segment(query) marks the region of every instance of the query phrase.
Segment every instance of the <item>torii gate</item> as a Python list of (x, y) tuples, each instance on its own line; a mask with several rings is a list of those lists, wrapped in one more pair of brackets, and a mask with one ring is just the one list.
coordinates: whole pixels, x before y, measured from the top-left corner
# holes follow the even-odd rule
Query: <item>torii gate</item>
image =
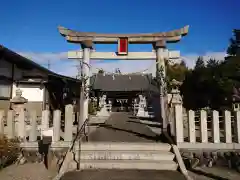
[[(58, 29), (61, 35), (64, 36), (67, 41), (71, 43), (76, 43), (81, 45), (82, 50), (68, 52), (68, 59), (79, 59), (83, 61), (83, 64), (89, 64), (91, 59), (101, 59), (108, 60), (106, 59), (133, 60), (149, 60), (156, 59), (156, 77), (160, 78), (161, 82), (160, 93), (160, 103), (161, 107), (160, 111), (162, 120), (163, 130), (167, 128), (167, 123), (165, 111), (164, 90), (165, 68), (165, 59), (175, 59), (180, 58), (180, 51), (169, 51), (165, 48), (167, 43), (175, 43), (181, 40), (182, 36), (188, 35), (189, 26), (186, 26), (180, 29), (172, 31), (166, 32), (155, 33), (133, 34), (103, 34), (87, 32), (79, 32), (65, 28), (60, 26)], [(153, 44), (153, 52), (128, 52), (128, 44)], [(97, 52), (94, 50), (94, 44), (118, 44), (118, 52)], [(88, 96), (84, 96), (84, 103), (80, 105), (80, 113), (79, 126), (81, 126), (88, 117)], [(89, 77), (89, 67), (83, 66), (82, 70), (85, 77)], [(82, 83), (83, 86), (89, 87), (90, 82), (90, 78), (86, 78), (86, 84)], [(159, 71), (162, 70), (162, 72)]]

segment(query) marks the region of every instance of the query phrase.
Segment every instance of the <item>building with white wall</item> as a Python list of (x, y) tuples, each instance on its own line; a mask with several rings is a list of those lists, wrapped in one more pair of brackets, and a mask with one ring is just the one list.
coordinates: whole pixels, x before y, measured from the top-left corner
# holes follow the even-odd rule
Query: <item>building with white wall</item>
[(75, 96), (80, 94), (79, 90), (80, 85), (80, 81), (73, 78), (68, 77), (57, 74), (24, 57), (20, 55), (1, 45), (0, 46), (0, 109), (6, 110), (10, 108), (10, 101), (16, 94), (16, 89), (21, 89), (23, 97), (28, 100), (28, 105), (27, 105), (29, 109), (36, 109), (40, 113), (42, 109), (46, 109), (46, 102), (54, 109), (60, 109), (60, 107), (64, 102), (63, 94), (68, 94), (71, 98)]

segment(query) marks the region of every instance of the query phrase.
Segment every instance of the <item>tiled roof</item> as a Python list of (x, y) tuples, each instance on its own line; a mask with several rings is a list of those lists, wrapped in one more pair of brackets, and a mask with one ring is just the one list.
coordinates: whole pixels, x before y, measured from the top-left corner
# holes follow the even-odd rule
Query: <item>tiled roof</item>
[(130, 75), (124, 75), (120, 74), (116, 75), (109, 75), (97, 74), (91, 77), (91, 83), (93, 90), (110, 91), (154, 91), (158, 91), (158, 88), (152, 84), (153, 79), (152, 78), (151, 74), (143, 75), (138, 75), (134, 74)]

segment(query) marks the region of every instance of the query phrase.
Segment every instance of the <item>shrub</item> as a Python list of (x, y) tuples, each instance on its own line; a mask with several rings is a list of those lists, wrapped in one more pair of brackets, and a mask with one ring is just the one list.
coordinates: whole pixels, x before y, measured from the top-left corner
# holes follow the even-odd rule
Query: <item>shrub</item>
[(20, 151), (19, 140), (15, 138), (16, 139), (9, 139), (4, 135), (0, 134), (0, 169), (14, 162), (18, 157), (20, 153)]

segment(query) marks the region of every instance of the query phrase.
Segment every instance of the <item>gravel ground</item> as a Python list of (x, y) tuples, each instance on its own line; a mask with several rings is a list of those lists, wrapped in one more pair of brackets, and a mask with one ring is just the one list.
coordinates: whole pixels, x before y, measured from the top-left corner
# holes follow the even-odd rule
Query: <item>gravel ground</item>
[(3, 180), (49, 180), (53, 178), (55, 174), (51, 173), (52, 172), (47, 171), (43, 163), (27, 163), (23, 165), (12, 165), (1, 170), (0, 173), (0, 179)]

